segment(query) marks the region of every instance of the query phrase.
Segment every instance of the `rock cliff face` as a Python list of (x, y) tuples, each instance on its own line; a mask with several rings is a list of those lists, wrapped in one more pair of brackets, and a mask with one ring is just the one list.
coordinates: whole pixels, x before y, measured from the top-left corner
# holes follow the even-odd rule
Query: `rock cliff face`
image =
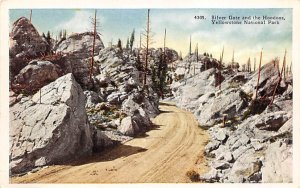
[[(214, 76), (216, 70), (212, 68), (194, 73), (190, 73), (188, 68), (193, 61), (193, 56), (189, 56), (191, 58), (178, 62), (176, 72), (184, 75), (180, 79), (172, 84), (173, 100), (178, 106), (186, 109), (194, 113), (198, 120), (200, 128), (208, 129), (211, 136), (211, 140), (206, 147), (205, 153), (208, 158), (211, 169), (209, 173), (200, 176), (200, 181), (211, 182), (269, 182), (292, 182), (292, 172), (286, 169), (292, 169), (292, 81), (288, 77), (286, 81), (282, 80), (275, 93), (275, 100), (271, 106), (270, 103), (275, 87), (279, 79), (277, 64), (273, 62), (268, 63), (262, 66), (257, 99), (254, 100), (258, 74), (258, 71), (253, 73), (232, 71), (228, 68), (224, 69), (222, 73), (224, 80), (221, 85), (221, 90), (215, 86), (216, 80)], [(214, 65), (206, 65), (212, 67)]]

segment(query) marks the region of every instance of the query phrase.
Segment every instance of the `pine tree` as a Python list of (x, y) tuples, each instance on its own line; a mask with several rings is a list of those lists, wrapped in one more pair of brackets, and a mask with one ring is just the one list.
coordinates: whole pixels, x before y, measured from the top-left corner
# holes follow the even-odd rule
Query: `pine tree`
[(133, 29), (130, 40), (130, 48), (132, 52), (133, 45), (135, 38), (135, 29)]
[(43, 31), (42, 36), (43, 38), (47, 38), (46, 37), (44, 33)]
[(183, 60), (182, 56), (182, 52), (180, 50), (179, 56), (179, 60)]
[(198, 62), (198, 43), (197, 43), (195, 48), (196, 62)]
[(67, 35), (67, 34), (66, 30), (63, 30), (62, 33), (62, 39), (65, 40)]
[(49, 30), (47, 33), (47, 35), (46, 39), (49, 40), (51, 39), (50, 32)]
[(117, 47), (122, 51), (122, 43), (120, 39), (118, 39)]
[(129, 38), (127, 38), (126, 47), (126, 49), (129, 49)]

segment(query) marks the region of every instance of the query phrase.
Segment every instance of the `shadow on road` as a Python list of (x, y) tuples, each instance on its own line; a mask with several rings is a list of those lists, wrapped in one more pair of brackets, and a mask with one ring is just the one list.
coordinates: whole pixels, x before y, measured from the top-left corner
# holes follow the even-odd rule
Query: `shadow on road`
[(147, 151), (147, 149), (140, 147), (131, 146), (127, 145), (120, 144), (112, 148), (108, 148), (100, 152), (96, 153), (95, 153), (91, 156), (86, 158), (82, 158), (78, 160), (70, 162), (68, 163), (70, 164), (64, 164), (66, 165), (75, 166), (92, 163), (101, 162), (112, 161), (119, 158), (124, 157), (128, 157), (128, 156), (143, 152)]

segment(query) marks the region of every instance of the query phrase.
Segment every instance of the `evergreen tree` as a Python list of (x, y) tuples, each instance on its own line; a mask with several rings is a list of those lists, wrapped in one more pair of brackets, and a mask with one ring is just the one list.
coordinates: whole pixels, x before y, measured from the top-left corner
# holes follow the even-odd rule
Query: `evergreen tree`
[(50, 30), (49, 32), (48, 30), (46, 39), (50, 41), (51, 37), (50, 34)]
[(117, 47), (121, 50), (122, 50), (122, 43), (120, 39), (118, 39)]
[(63, 30), (62, 33), (62, 39), (65, 40), (67, 35), (67, 34), (66, 30)]
[(129, 49), (129, 38), (127, 38), (126, 47), (126, 49)]
[(43, 33), (42, 32), (42, 37), (45, 38), (46, 38), (45, 34)]
[(132, 52), (133, 45), (135, 38), (135, 29), (133, 29), (130, 40), (130, 48)]

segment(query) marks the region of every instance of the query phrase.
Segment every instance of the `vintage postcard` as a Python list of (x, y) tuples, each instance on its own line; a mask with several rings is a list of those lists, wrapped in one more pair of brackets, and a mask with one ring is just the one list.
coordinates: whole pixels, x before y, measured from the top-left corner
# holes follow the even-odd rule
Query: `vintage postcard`
[(141, 3), (137, 6), (101, 6), (100, 2), (92, 6), (52, 6), (48, 3), (44, 6), (32, 6), (28, 3), (18, 5), (4, 1), (1, 8), (1, 49), (2, 75), (1, 114), (3, 134), (2, 142), (7, 151), (1, 154), (1, 187), (8, 187), (20, 184), (117, 184), (158, 183), (159, 187), (171, 183), (199, 184), (207, 186), (223, 183), (244, 183), (239, 185), (263, 186), (267, 183), (281, 183), (274, 186), (299, 186), (297, 152), (297, 119), (294, 96), (298, 60), (295, 54), (299, 49), (293, 36), (297, 35), (295, 12), (297, 3), (292, 1), (290, 5), (280, 4), (257, 7), (234, 6), (230, 7), (206, 6), (196, 3), (186, 7), (153, 6)]

